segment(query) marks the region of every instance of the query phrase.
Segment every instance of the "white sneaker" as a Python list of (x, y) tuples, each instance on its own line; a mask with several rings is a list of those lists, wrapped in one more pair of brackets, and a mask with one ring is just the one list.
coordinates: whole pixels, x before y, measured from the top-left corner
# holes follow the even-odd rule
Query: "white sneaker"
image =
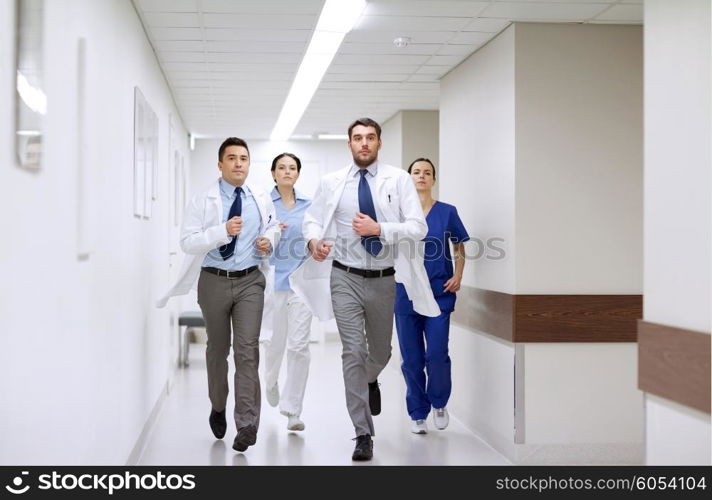
[(411, 423), (411, 432), (415, 434), (426, 434), (427, 432), (427, 427), (426, 420), (422, 419), (418, 419), (420, 420), (412, 420)]
[(433, 418), (436, 429), (442, 430), (446, 429), (449, 423), (449, 415), (447, 409), (443, 407), (439, 409), (434, 409)]
[(266, 390), (266, 399), (270, 406), (275, 407), (279, 404), (280, 395), (279, 394), (279, 390), (278, 383)]
[(295, 415), (288, 415), (288, 422), (287, 429), (293, 431), (302, 431), (305, 429), (305, 425), (303, 421), (301, 421), (299, 417)]

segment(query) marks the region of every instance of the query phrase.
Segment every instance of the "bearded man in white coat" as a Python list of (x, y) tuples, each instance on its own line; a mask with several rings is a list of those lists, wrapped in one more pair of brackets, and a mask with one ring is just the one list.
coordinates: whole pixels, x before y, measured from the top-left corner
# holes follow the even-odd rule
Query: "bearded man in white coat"
[(159, 307), (163, 307), (171, 296), (188, 293), (197, 280), (198, 302), (205, 320), (208, 339), (206, 351), (209, 397), (212, 406), (209, 421), (211, 429), (216, 438), (222, 439), (227, 431), (226, 408), (228, 392), (228, 357), (232, 340), (235, 367), (234, 384), (234, 419), (238, 433), (233, 443), (234, 450), (242, 452), (255, 443), (259, 425), (261, 393), (258, 374), (259, 354), (259, 339), (264, 303), (264, 294), (269, 263), (265, 256), (278, 244), (279, 228), (271, 196), (265, 190), (246, 182), (250, 164), (249, 150), (244, 140), (232, 136), (223, 142), (218, 152), (218, 167), (222, 176), (206, 189), (194, 195), (186, 210), (181, 232), (181, 248), (187, 254), (179, 280), (159, 302)]
[(347, 408), (355, 429), (356, 444), (352, 460), (370, 460), (373, 455), (373, 437), (375, 433), (372, 416), (380, 414), (381, 406), (378, 376), (390, 359), (396, 281), (403, 283), (416, 311), (426, 316), (438, 316), (439, 308), (432, 294), (423, 263), (420, 241), (427, 233), (427, 227), (419, 199), (409, 175), (403, 170), (378, 162), (378, 152), (382, 145), (380, 124), (369, 118), (362, 118), (352, 123), (348, 130), (348, 143), (354, 162), (347, 167), (324, 177), (304, 218), (303, 231), (311, 255), (290, 278), (292, 288), (321, 321), (335, 317), (342, 344), (342, 359)]

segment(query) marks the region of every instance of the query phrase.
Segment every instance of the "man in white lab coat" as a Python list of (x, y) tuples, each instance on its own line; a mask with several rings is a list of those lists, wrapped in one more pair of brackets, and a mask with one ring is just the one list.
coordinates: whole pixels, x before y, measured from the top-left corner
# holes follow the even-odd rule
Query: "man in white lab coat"
[(342, 358), (347, 407), (355, 429), (356, 444), (352, 460), (371, 460), (373, 453), (372, 437), (375, 433), (372, 416), (380, 413), (380, 391), (377, 377), (390, 359), (395, 289), (395, 281), (403, 283), (416, 311), (429, 316), (437, 316), (439, 312), (424, 269), (422, 253), (417, 251), (420, 240), (427, 234), (427, 227), (417, 193), (408, 174), (403, 170), (378, 162), (378, 152), (381, 146), (381, 126), (370, 118), (361, 118), (353, 123), (348, 130), (353, 163), (346, 168), (324, 177), (304, 218), (303, 231), (311, 255), (290, 278), (292, 289), (301, 297), (316, 316), (323, 320), (335, 317), (343, 347)]
[(228, 392), (228, 357), (232, 340), (235, 367), (234, 384), (235, 399), (234, 418), (238, 432), (233, 444), (234, 449), (242, 452), (255, 443), (259, 425), (261, 394), (258, 374), (260, 329), (264, 304), (265, 277), (270, 264), (265, 257), (276, 245), (280, 231), (270, 193), (246, 182), (250, 164), (249, 150), (244, 140), (232, 137), (224, 141), (218, 152), (218, 166), (222, 176), (205, 190), (194, 195), (186, 211), (181, 232), (181, 247), (187, 255), (178, 281), (159, 302), (159, 307), (163, 307), (171, 296), (185, 294), (192, 288), (197, 278), (198, 300), (206, 325), (208, 340), (206, 353), (209, 395), (212, 407), (209, 419), (210, 426), (216, 438), (221, 439), (226, 434), (226, 407)]

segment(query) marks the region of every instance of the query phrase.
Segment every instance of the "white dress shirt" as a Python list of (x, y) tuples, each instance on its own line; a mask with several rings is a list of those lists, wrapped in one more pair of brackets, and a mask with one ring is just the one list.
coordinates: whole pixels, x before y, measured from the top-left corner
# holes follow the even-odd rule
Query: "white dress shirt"
[[(359, 167), (352, 165), (347, 176), (343, 193), (334, 213), (334, 218), (337, 234), (337, 239), (334, 246), (334, 259), (345, 265), (361, 269), (378, 270), (393, 267), (394, 263), (392, 255), (393, 250), (392, 245), (386, 245), (381, 237), (383, 248), (376, 257), (367, 252), (361, 241), (361, 237), (353, 230), (353, 220), (359, 210), (358, 189), (361, 177)], [(365, 176), (371, 190), (372, 198), (376, 190), (374, 184), (374, 179), (378, 170), (378, 164), (375, 162), (366, 168), (368, 172)], [(379, 204), (374, 201), (376, 215), (379, 221), (384, 221), (385, 217), (379, 208)]]

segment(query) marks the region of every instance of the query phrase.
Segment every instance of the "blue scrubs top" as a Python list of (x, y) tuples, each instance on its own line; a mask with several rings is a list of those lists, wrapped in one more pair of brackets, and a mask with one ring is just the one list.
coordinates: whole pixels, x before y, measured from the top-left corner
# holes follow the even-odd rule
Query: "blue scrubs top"
[[(425, 243), (424, 264), (434, 296), (442, 312), (453, 312), (456, 298), (456, 293), (443, 291), (444, 285), (454, 274), (452, 259), (448, 240), (454, 244), (469, 241), (469, 236), (454, 206), (437, 200), (428, 213), (426, 220), (428, 227), (428, 233), (423, 240)], [(396, 283), (396, 297), (394, 309), (395, 314), (417, 314), (413, 309), (412, 301), (408, 299), (405, 288), (402, 284)]]

